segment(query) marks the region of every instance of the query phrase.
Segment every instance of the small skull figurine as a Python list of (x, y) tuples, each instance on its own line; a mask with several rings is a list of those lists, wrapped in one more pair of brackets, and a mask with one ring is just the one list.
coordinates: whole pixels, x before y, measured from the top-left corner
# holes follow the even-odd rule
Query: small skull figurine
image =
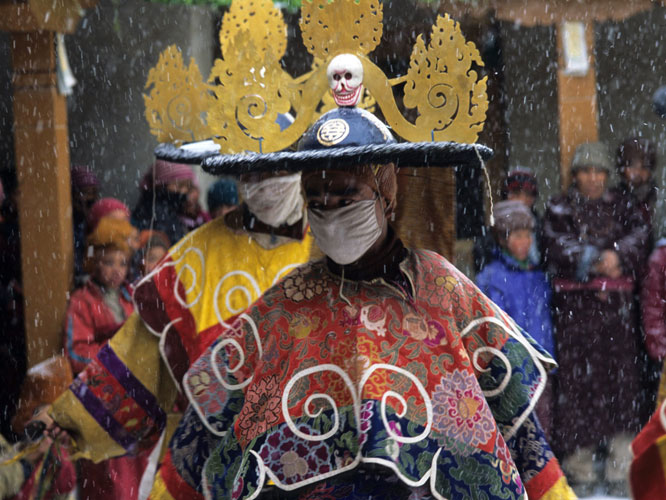
[(329, 64), (327, 70), (327, 75), (330, 87), (336, 104), (341, 107), (353, 107), (357, 105), (362, 97), (363, 89), (363, 67), (359, 58), (352, 54), (340, 54), (333, 58)]

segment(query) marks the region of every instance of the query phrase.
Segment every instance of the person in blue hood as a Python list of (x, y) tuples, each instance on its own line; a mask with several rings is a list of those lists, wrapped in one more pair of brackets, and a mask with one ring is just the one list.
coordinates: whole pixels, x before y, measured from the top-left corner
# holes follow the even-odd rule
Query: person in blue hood
[[(513, 318), (526, 331), (552, 355), (555, 355), (552, 323), (550, 310), (551, 298), (551, 289), (547, 277), (530, 256), (530, 249), (534, 240), (535, 218), (531, 211), (522, 201), (508, 200), (497, 203), (494, 208), (495, 225), (493, 226), (496, 243), (494, 259), (476, 276), (477, 285), (481, 291)], [(548, 437), (552, 427), (552, 385), (550, 379), (536, 407), (537, 415)]]

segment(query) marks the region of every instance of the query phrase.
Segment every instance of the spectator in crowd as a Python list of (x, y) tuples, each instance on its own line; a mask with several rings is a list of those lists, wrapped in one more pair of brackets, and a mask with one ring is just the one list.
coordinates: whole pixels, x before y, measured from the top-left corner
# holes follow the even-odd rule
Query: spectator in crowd
[(654, 144), (645, 138), (634, 137), (626, 140), (618, 146), (616, 157), (616, 163), (620, 177), (619, 183), (615, 190), (632, 195), (636, 198), (639, 207), (644, 216), (645, 220), (651, 227), (653, 218), (658, 189), (653, 177), (653, 173), (656, 166), (656, 150)]
[(220, 179), (210, 186), (207, 193), (207, 200), (209, 212), (212, 218), (222, 217), (237, 207), (239, 202), (236, 182), (232, 179)]
[[(127, 278), (136, 230), (127, 221), (110, 218), (102, 218), (86, 241), (91, 249), (84, 265), (90, 277), (83, 286), (72, 293), (66, 316), (65, 339), (66, 353), (75, 374), (83, 370), (88, 363), (99, 356), (113, 364), (113, 357), (105, 355), (104, 345), (122, 325), (134, 309)], [(137, 498), (139, 485), (148, 457), (142, 454), (136, 457), (130, 456), (110, 459), (96, 464), (87, 460), (79, 460), (79, 486), (80, 498), (84, 500), (111, 499), (130, 499)], [(112, 412), (119, 411), (120, 400), (108, 404), (117, 405)]]
[(204, 211), (199, 202), (200, 190), (195, 178), (188, 192), (183, 211), (180, 217), (188, 232), (197, 228), (212, 219), (208, 212)]
[(93, 205), (99, 198), (99, 181), (96, 175), (88, 166), (78, 165), (74, 165), (71, 170), (72, 208), (73, 225), (74, 253), (74, 271), (75, 279), (81, 278), (85, 273), (83, 266), (85, 256), (86, 238), (89, 232), (87, 228), (87, 218), (90, 210)]
[[(538, 197), (538, 186), (536, 177), (531, 169), (526, 167), (516, 167), (508, 172), (501, 192), (502, 200), (511, 200), (520, 201), (531, 210), (535, 220), (534, 233), (530, 250), (529, 257), (532, 264), (539, 265), (541, 261), (541, 253), (539, 247), (542, 223), (540, 217), (535, 208), (535, 203)], [(490, 228), (484, 228), (484, 234), (476, 240), (473, 251), (476, 273), (480, 272), (488, 263), (495, 259), (497, 251), (495, 238)]]
[(142, 277), (153, 271), (157, 265), (166, 254), (171, 245), (166, 235), (158, 231), (145, 230), (140, 233), (139, 240), (139, 248), (135, 255), (135, 259), (133, 259), (133, 267), (136, 271), (136, 275), (134, 278)]
[(94, 232), (100, 220), (104, 217), (121, 220), (130, 221), (130, 211), (126, 204), (117, 199), (107, 197), (99, 200), (93, 204), (88, 215), (87, 226), (88, 234)]
[(20, 238), (18, 215), (18, 188), (16, 176), (13, 171), (3, 171), (1, 177), (5, 196), (0, 208), (1, 220), (0, 227), (0, 364), (3, 368), (0, 392), (0, 433), (11, 441), (17, 439), (9, 425), (15, 410), (21, 385), (27, 369), (27, 355), (24, 322)]
[(195, 176), (191, 168), (187, 165), (160, 160), (156, 160), (144, 176), (141, 186), (142, 191), (139, 202), (132, 213), (132, 224), (140, 230), (153, 229), (164, 232), (172, 243), (180, 240), (187, 232), (187, 228), (181, 219), (184, 214), (188, 195), (194, 182)]
[(113, 335), (133, 310), (130, 290), (127, 285), (127, 273), (132, 250), (130, 241), (135, 231), (129, 222), (103, 218), (87, 239), (90, 250), (85, 265), (90, 277), (84, 286), (73, 292), (67, 312), (65, 346), (75, 374), (82, 370), (89, 361), (93, 359), (105, 341)]
[[(516, 200), (506, 200), (496, 204), (494, 212), (495, 222), (494, 230), (498, 251), (495, 258), (478, 274), (476, 280), (479, 287), (491, 300), (506, 312), (543, 347), (550, 353), (554, 354), (554, 344), (550, 311), (551, 293), (550, 286), (544, 272), (535, 267), (529, 256), (532, 246), (535, 218), (527, 204)], [(547, 438), (550, 438), (552, 426), (552, 382), (550, 378), (535, 408)]]
[[(620, 178), (619, 182), (614, 190), (628, 200), (624, 202), (637, 204), (642, 213), (650, 232), (647, 247), (647, 254), (654, 248), (653, 220), (658, 189), (653, 177), (653, 173), (656, 166), (656, 152), (654, 144), (644, 138), (635, 137), (627, 139), (619, 145), (616, 154), (616, 164)], [(655, 357), (651, 347), (643, 342), (641, 346), (641, 364), (643, 371), (643, 392), (650, 407), (654, 407), (654, 399), (658, 391), (659, 381), (662, 367), (660, 358)], [(649, 325), (654, 333), (654, 316), (650, 316), (650, 310), (654, 309), (649, 304), (647, 310), (643, 306), (640, 309), (643, 326)], [(653, 288), (655, 283), (654, 269), (641, 268), (637, 277), (639, 285), (648, 273), (652, 275), (651, 279), (652, 283), (647, 289)], [(645, 332), (644, 337), (646, 342), (654, 342), (653, 336)], [(642, 297), (650, 304), (654, 304), (653, 297), (647, 297)], [(636, 304), (641, 303), (638, 289), (635, 298)], [(645, 311), (649, 316), (646, 323), (642, 316)], [(657, 261), (660, 251), (657, 251)]]
[[(638, 272), (643, 264), (648, 235), (648, 230), (639, 207), (607, 188), (609, 173), (614, 166), (607, 148), (602, 143), (585, 143), (577, 148), (572, 163), (573, 184), (567, 192), (550, 200), (544, 219), (543, 237), (546, 263), (553, 279), (553, 306), (558, 364), (554, 426), (555, 436), (554, 443), (563, 460), (563, 467), (571, 481), (583, 493), (590, 491), (602, 480), (612, 492), (626, 494), (626, 479), (630, 460), (629, 443), (645, 421), (645, 406), (641, 400), (641, 368), (638, 364), (640, 339), (634, 302), (634, 289)], [(603, 470), (603, 476), (597, 477), (598, 466)]]

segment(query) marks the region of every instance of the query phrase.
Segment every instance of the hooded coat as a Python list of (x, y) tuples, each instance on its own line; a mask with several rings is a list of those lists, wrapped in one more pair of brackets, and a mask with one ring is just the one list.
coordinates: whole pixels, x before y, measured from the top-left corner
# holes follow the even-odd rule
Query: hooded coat
[[(553, 279), (553, 303), (556, 350), (559, 365), (555, 419), (555, 445), (565, 457), (579, 447), (595, 447), (614, 435), (623, 432), (637, 432), (645, 421), (642, 409), (648, 407), (641, 399), (640, 335), (634, 303), (635, 282), (644, 261), (649, 232), (639, 207), (629, 199), (609, 190), (599, 200), (588, 200), (573, 186), (567, 193), (551, 199), (544, 217), (543, 245), (546, 265)], [(594, 267), (603, 250), (613, 250), (618, 254), (622, 269), (622, 277), (613, 279), (594, 274)]]
[(550, 312), (551, 290), (547, 278), (542, 271), (531, 266), (527, 268), (522, 268), (519, 262), (505, 253), (497, 251), (497, 257), (478, 274), (476, 280), (477, 284), (483, 293), (508, 314), (543, 347), (552, 355), (554, 351), (552, 324)]

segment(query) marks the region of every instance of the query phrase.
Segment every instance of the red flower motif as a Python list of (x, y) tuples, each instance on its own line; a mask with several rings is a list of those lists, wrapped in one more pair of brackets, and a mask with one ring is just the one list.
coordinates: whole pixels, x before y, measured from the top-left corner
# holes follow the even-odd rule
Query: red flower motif
[(276, 374), (261, 379), (256, 383), (250, 385), (245, 395), (245, 401), (237, 422), (237, 426), (240, 433), (239, 440), (247, 442), (264, 433), (276, 424), (277, 424), (280, 418), (280, 401), (279, 386)]

